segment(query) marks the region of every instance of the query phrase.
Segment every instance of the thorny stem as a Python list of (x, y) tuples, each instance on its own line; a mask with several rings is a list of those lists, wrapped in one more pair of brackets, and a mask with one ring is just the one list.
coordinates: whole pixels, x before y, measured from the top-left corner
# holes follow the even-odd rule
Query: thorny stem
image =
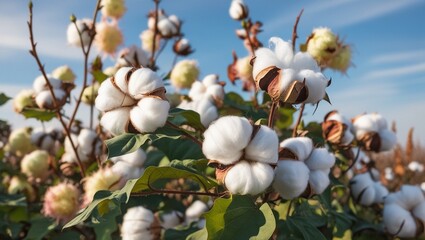
[[(196, 138), (188, 133), (184, 131), (182, 131), (182, 134), (192, 140), (197, 144), (200, 146), (202, 146), (202, 142), (200, 141)], [(166, 124), (178, 130), (180, 130), (182, 129), (178, 126), (174, 124), (169, 121), (167, 121)]]
[(155, 16), (154, 25), (154, 33), (153, 38), (152, 49), (150, 58), (149, 62), (151, 63), (149, 64), (152, 69), (155, 65), (155, 56), (156, 40), (158, 33), (158, 20), (159, 14), (158, 12), (159, 8), (159, 4), (160, 0), (153, 0), (155, 4), (155, 13), (154, 18)]
[(299, 115), (296, 122), (292, 133), (292, 137), (296, 137), (297, 135), (297, 130), (302, 118), (303, 112), (305, 107), (305, 103), (302, 103), (300, 109)]
[(80, 173), (83, 178), (85, 177), (85, 171), (81, 161), (78, 154), (77, 149), (71, 137), (70, 131), (62, 117), (62, 116), (59, 110), (59, 106), (51, 84), (49, 80), (45, 71), (44, 66), (41, 62), (36, 49), (36, 44), (34, 39), (33, 28), (33, 6), (30, 0), (29, 7), (29, 19), (28, 23), (30, 38), (31, 48), (30, 53), (35, 59), (40, 71), (42, 74), (45, 80), (50, 93), (51, 93), (53, 99), (53, 103), (57, 119), (59, 120), (65, 131), (66, 135), (70, 141), (72, 148), (75, 153), (77, 159), (77, 163), (80, 169)]
[(298, 39), (297, 31), (297, 27), (301, 16), (304, 10), (303, 8), (298, 15), (296, 19), (295, 23), (293, 27), (292, 38), (292, 47), (293, 51), (295, 51), (296, 41), (297, 37)]
[[(94, 12), (93, 16), (92, 25), (90, 29), (89, 30), (90, 40), (86, 50), (83, 44), (82, 33), (78, 28), (75, 21), (74, 20), (75, 27), (76, 27), (79, 34), (81, 44), (84, 57), (84, 74), (83, 85), (81, 90), (73, 112), (71, 116), (71, 118), (68, 124), (68, 129), (70, 129), (78, 111), (78, 109), (80, 105), (84, 90), (87, 86), (88, 72), (88, 60), (90, 52), (96, 33), (95, 24), (97, 17), (99, 10), (100, 12), (101, 6), (101, 0), (98, 0)], [(92, 124), (93, 119), (93, 114), (91, 114), (90, 117), (90, 123)], [(92, 128), (92, 125), (89, 127)]]

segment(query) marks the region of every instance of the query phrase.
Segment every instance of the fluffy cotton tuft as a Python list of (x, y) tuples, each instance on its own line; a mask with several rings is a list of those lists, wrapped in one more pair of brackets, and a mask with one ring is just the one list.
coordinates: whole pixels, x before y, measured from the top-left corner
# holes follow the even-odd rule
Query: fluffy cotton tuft
[(70, 45), (77, 47), (81, 47), (81, 42), (79, 34), (79, 31), (81, 34), (83, 47), (88, 46), (89, 43), (91, 38), (89, 33), (89, 29), (92, 27), (93, 23), (91, 19), (84, 18), (86, 19), (76, 20), (75, 25), (72, 21), (68, 26), (67, 31), (67, 40)]
[(158, 239), (160, 234), (160, 227), (157, 220), (152, 211), (141, 206), (133, 207), (127, 210), (127, 211), (123, 218), (123, 223), (121, 227), (121, 236), (123, 240), (143, 239), (150, 240)]
[(247, 5), (245, 4), (243, 0), (232, 0), (229, 10), (229, 14), (232, 19), (236, 20), (240, 20), (244, 19), (248, 16), (249, 12)]
[(290, 160), (281, 160), (277, 162), (277, 166), (275, 169), (275, 175), (273, 184), (273, 188), (278, 192), (283, 199), (289, 200), (297, 197), (301, 195), (306, 189), (308, 184), (310, 171), (306, 165), (303, 162)]

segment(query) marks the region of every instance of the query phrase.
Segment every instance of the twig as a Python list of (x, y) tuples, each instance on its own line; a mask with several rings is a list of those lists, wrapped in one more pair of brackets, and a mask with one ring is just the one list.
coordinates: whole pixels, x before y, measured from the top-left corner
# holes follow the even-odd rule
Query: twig
[(182, 134), (192, 140), (197, 144), (200, 146), (202, 146), (202, 142), (200, 141), (196, 138), (180, 128), (180, 127), (176, 125), (169, 121), (167, 121), (166, 124), (178, 130), (181, 130)]
[(193, 195), (208, 196), (219, 197), (223, 195), (220, 193), (203, 192), (187, 191), (168, 190), (154, 189), (150, 189), (153, 191), (147, 192), (131, 193), (131, 196), (143, 196), (157, 194), (176, 194), (189, 195)]
[(269, 128), (273, 128), (275, 115), (276, 114), (276, 110), (278, 106), (278, 102), (274, 101), (272, 101), (272, 103), (268, 119), (268, 126)]
[(53, 103), (57, 119), (59, 120), (65, 131), (66, 135), (70, 141), (72, 147), (75, 153), (77, 159), (77, 163), (80, 169), (81, 176), (84, 178), (85, 176), (85, 171), (81, 161), (79, 157), (78, 152), (76, 148), (70, 133), (69, 129), (64, 121), (60, 112), (59, 106), (51, 84), (49, 80), (45, 71), (44, 66), (41, 62), (36, 49), (36, 44), (34, 39), (33, 28), (33, 5), (31, 1), (29, 4), (29, 18), (28, 25), (30, 37), (31, 48), (30, 53), (35, 59), (40, 71), (42, 74), (46, 82), (46, 84), (53, 99)]
[(293, 27), (292, 38), (292, 45), (293, 51), (295, 51), (296, 39), (298, 38), (297, 31), (297, 27), (301, 16), (304, 10), (303, 8), (298, 15), (296, 19), (295, 23)]
[(288, 217), (289, 217), (293, 202), (293, 200), (290, 200), (290, 202), (287, 210), (286, 217), (286, 221)]
[(70, 120), (68, 124), (68, 129), (70, 129), (78, 111), (78, 109), (80, 105), (84, 90), (87, 86), (88, 72), (88, 60), (90, 52), (96, 33), (95, 24), (97, 17), (98, 13), (101, 8), (100, 3), (101, 5), (101, 0), (98, 0), (93, 15), (92, 25), (90, 29), (89, 28), (90, 40), (86, 50), (83, 44), (82, 33), (78, 28), (75, 21), (74, 20), (75, 27), (76, 27), (79, 34), (82, 50), (84, 57), (84, 72), (83, 85), (77, 101), (76, 100), (76, 105), (71, 116)]
[(300, 124), (302, 117), (305, 106), (305, 103), (302, 103), (300, 108), (300, 112), (295, 125), (292, 133), (292, 137), (296, 137), (297, 133), (297, 129), (299, 124)]
[(246, 20), (242, 20), (242, 23), (244, 30), (245, 28), (246, 36), (250, 46), (251, 54), (253, 56), (255, 56), (255, 47), (252, 41), (251, 40), (250, 31), (249, 33), (248, 24), (247, 25)]
[(149, 65), (152, 69), (155, 65), (155, 56), (156, 40), (158, 33), (158, 26), (159, 4), (160, 0), (153, 0), (155, 4), (155, 12), (154, 19), (155, 17), (154, 24), (154, 33), (153, 38), (152, 49), (150, 58), (149, 63)]

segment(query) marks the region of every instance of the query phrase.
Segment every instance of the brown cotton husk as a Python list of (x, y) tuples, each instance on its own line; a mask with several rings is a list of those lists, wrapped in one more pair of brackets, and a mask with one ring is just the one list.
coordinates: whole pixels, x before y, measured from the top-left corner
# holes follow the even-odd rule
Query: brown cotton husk
[(331, 143), (339, 145), (341, 142), (344, 136), (344, 132), (346, 131), (347, 127), (346, 125), (340, 122), (334, 120), (330, 120), (322, 123), (322, 133), (324, 138)]
[(266, 91), (274, 102), (278, 102), (280, 98), (280, 89), (279, 82), (281, 71), (281, 69), (275, 66), (271, 66), (264, 69), (255, 77), (255, 81), (257, 89), (260, 89)]
[(295, 160), (299, 160), (297, 155), (289, 149), (287, 148), (279, 148), (279, 160), (288, 159)]
[(375, 132), (370, 132), (366, 133), (359, 139), (362, 143), (365, 149), (365, 150), (370, 151), (379, 152), (381, 147), (381, 140), (379, 134)]
[(234, 164), (228, 165), (220, 164), (219, 161), (214, 160), (210, 160), (208, 163), (208, 167), (209, 166), (217, 169), (215, 171), (216, 179), (219, 184), (223, 184), (224, 186), (225, 178), (226, 176), (228, 171), (234, 166)]
[(227, 74), (230, 81), (234, 86), (236, 80), (239, 79), (236, 68), (236, 66), (238, 58), (234, 50), (232, 53), (233, 58), (233, 62), (232, 63), (228, 65), (227, 70)]
[(305, 84), (305, 82), (294, 81), (282, 92), (280, 98), (283, 102), (293, 104), (298, 104), (304, 102), (308, 97), (308, 90)]

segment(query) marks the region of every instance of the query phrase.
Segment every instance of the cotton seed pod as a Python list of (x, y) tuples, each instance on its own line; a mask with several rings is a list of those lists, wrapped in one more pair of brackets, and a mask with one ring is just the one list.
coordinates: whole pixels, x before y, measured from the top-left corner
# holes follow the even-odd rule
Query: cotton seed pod
[(119, 19), (123, 16), (126, 11), (125, 2), (124, 0), (102, 0), (101, 2), (102, 10), (101, 8), (102, 15), (106, 17), (110, 17), (115, 19)]
[(46, 151), (42, 150), (35, 150), (29, 154), (25, 155), (21, 162), (21, 171), (26, 175), (31, 178), (44, 180), (48, 175), (49, 165), (49, 155)]
[(157, 51), (159, 49), (160, 45), (160, 35), (158, 34), (155, 39), (155, 47), (154, 44), (154, 31), (150, 29), (147, 29), (140, 34), (141, 44), (142, 49), (150, 53), (153, 51)]
[(417, 226), (415, 221), (410, 212), (400, 206), (396, 204), (385, 204), (383, 212), (383, 221), (386, 229), (391, 235), (395, 235), (399, 237), (406, 238), (411, 238), (416, 236), (417, 232)]
[(89, 43), (91, 38), (90, 30), (93, 24), (92, 20), (90, 19), (82, 19), (80, 20), (76, 20), (75, 25), (72, 21), (68, 26), (67, 31), (67, 40), (70, 45), (77, 47), (81, 47), (81, 42), (79, 34), (79, 31), (81, 34), (83, 47), (88, 46)]
[(173, 46), (173, 50), (177, 55), (186, 56), (194, 52), (194, 51), (191, 46), (189, 40), (185, 38), (181, 38), (175, 42)]
[(123, 240), (130, 240), (137, 239), (150, 240), (159, 239), (161, 232), (161, 228), (158, 220), (151, 211), (141, 206), (129, 208), (123, 218), (123, 223), (121, 227), (121, 236)]
[(335, 54), (339, 49), (338, 37), (328, 28), (315, 28), (312, 33), (308, 38), (306, 43), (307, 47), (306, 51), (314, 57), (320, 66), (327, 67), (331, 61), (335, 56)]
[(76, 78), (76, 76), (70, 67), (66, 65), (64, 65), (59, 67), (58, 67), (52, 71), (52, 77), (60, 80), (64, 82), (73, 83)]
[(8, 151), (20, 157), (24, 156), (25, 154), (29, 153), (35, 149), (35, 147), (31, 142), (30, 128), (20, 128), (13, 131), (12, 131), (10, 135), (9, 135), (7, 147)]
[(88, 105), (92, 105), (95, 104), (95, 100), (98, 94), (98, 90), (100, 87), (99, 83), (97, 82), (93, 83), (95, 84), (86, 87), (83, 92), (82, 98), (82, 102)]
[(237, 194), (246, 195), (246, 194), (255, 195), (262, 193), (266, 188), (270, 186), (273, 180), (273, 168), (269, 165), (261, 162), (247, 161), (242, 160), (228, 170), (226, 174), (225, 173), (224, 183), (227, 189), (233, 194)]
[(13, 102), (13, 107), (15, 111), (15, 112), (20, 113), (22, 112), (24, 108), (29, 107), (29, 108), (37, 106), (34, 99), (35, 93), (32, 89), (25, 89), (23, 90), (22, 90), (14, 97)]
[(249, 11), (247, 6), (244, 2), (243, 0), (232, 0), (229, 10), (229, 14), (232, 19), (239, 21), (244, 19), (248, 17)]
[(115, 53), (119, 45), (123, 44), (123, 36), (121, 31), (116, 23), (111, 23), (104, 21), (101, 22), (96, 24), (96, 33), (94, 43), (98, 50), (107, 54), (112, 55)]
[(37, 194), (34, 189), (26, 180), (22, 179), (17, 176), (13, 176), (10, 180), (9, 185), (7, 190), (9, 194), (13, 194), (24, 193), (26, 197), (29, 202), (33, 202), (36, 199), (37, 195)]
[(196, 61), (192, 60), (182, 60), (177, 63), (174, 67), (171, 73), (170, 78), (172, 85), (178, 89), (189, 88), (191, 87), (194, 82), (195, 82), (199, 75), (199, 71), (198, 64)]
[(354, 140), (354, 136), (350, 130), (351, 126), (351, 122), (343, 116), (336, 111), (331, 111), (326, 115), (322, 124), (322, 130), (324, 138), (328, 141), (334, 144), (346, 146), (350, 144)]
[(204, 133), (204, 140), (202, 150), (207, 159), (219, 161), (219, 163), (226, 165), (232, 164), (238, 161), (243, 154), (243, 149), (248, 145), (253, 130), (252, 126), (246, 118), (244, 118), (233, 116), (225, 116), (212, 123)]
[(42, 213), (46, 216), (51, 217), (57, 220), (66, 222), (74, 217), (79, 208), (79, 199), (80, 193), (76, 186), (72, 184), (68, 183), (60, 183), (60, 184), (48, 188), (45, 194)]
[(282, 198), (288, 200), (293, 199), (301, 195), (306, 189), (308, 185), (309, 181), (309, 175), (310, 171), (306, 165), (303, 162), (284, 159), (286, 160), (279, 160), (275, 169), (275, 175), (273, 183), (273, 187), (279, 194)]
[(186, 210), (185, 215), (186, 219), (186, 223), (189, 224), (194, 221), (198, 221), (205, 212), (209, 209), (207, 205), (203, 202), (199, 200), (195, 200)]
[(176, 211), (172, 211), (168, 212), (162, 212), (159, 214), (159, 218), (160, 224), (161, 225), (163, 229), (169, 229), (173, 228), (177, 226), (182, 222), (183, 218), (183, 213)]
[(306, 137), (298, 137), (296, 138), (289, 138), (280, 143), (280, 147), (283, 149), (281, 153), (282, 157), (304, 161), (308, 158), (313, 150), (313, 143), (311, 139)]
[(291, 44), (277, 37), (273, 37), (268, 41), (272, 49), (260, 48), (255, 52), (256, 58), (253, 67), (253, 74), (257, 88), (266, 91), (271, 97), (273, 101), (281, 101), (292, 104), (303, 103), (316, 103), (324, 98), (326, 93), (325, 90), (329, 82), (321, 72), (319, 67), (313, 57), (307, 53), (300, 52), (294, 55)]
[(128, 66), (129, 67), (146, 67), (148, 64), (149, 59), (148, 58), (148, 54), (142, 49), (134, 45), (131, 45), (133, 46), (121, 50), (118, 55), (119, 57), (117, 61), (117, 65), (120, 67)]
[(84, 197), (84, 201), (85, 205), (91, 202), (96, 192), (102, 190), (108, 190), (113, 191), (118, 189), (122, 186), (120, 180), (121, 177), (109, 168), (105, 168), (97, 170), (98, 171), (87, 177), (83, 180), (84, 182), (83, 186), (85, 194)]

